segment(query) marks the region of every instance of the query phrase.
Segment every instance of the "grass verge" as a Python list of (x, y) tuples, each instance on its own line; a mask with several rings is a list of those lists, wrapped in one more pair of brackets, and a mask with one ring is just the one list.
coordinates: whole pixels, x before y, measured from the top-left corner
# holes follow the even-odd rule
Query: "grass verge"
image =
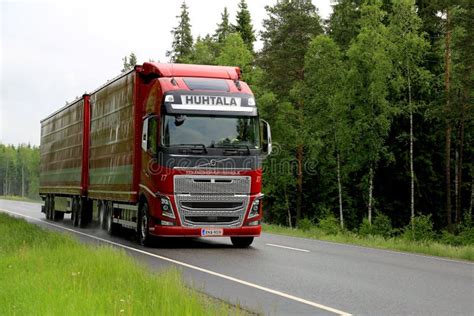
[(295, 229), (278, 225), (264, 224), (262, 228), (264, 232), (283, 235), (322, 240), (355, 245), (406, 252), (436, 256), (463, 260), (474, 261), (474, 246), (460, 246), (456, 247), (435, 242), (416, 242), (410, 241), (397, 237), (385, 238), (381, 236), (372, 236), (362, 237), (350, 232), (345, 231), (337, 234), (327, 234), (320, 229), (314, 226), (307, 230)]
[(22, 220), (0, 213), (0, 315), (146, 315), (150, 314), (165, 315), (242, 315), (247, 313), (237, 307), (215, 300), (185, 286), (178, 270), (172, 269), (159, 273), (150, 273), (145, 266), (138, 264), (123, 251), (106, 246), (94, 247), (82, 244), (67, 235), (48, 231)]
[(36, 203), (40, 203), (41, 201), (40, 196), (39, 198), (39, 195), (37, 199), (33, 199), (26, 197), (17, 196), (7, 195), (0, 195), (0, 199), (6, 200), (19, 201), (29, 202)]

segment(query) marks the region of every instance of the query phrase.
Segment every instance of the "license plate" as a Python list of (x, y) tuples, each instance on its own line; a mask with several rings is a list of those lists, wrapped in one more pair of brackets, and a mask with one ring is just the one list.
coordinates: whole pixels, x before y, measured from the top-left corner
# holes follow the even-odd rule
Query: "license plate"
[(213, 236), (222, 236), (223, 234), (223, 229), (215, 228), (202, 228), (201, 231), (201, 235), (202, 237)]

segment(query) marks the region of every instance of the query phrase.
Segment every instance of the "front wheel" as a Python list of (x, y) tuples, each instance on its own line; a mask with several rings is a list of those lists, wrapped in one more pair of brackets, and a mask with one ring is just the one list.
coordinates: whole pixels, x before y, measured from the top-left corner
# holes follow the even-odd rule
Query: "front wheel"
[(138, 240), (140, 245), (146, 246), (150, 246), (152, 243), (152, 237), (149, 232), (149, 223), (150, 221), (148, 205), (145, 201), (139, 209), (139, 212), (137, 222), (137, 234)]
[(231, 241), (234, 247), (239, 248), (245, 248), (249, 247), (252, 243), (254, 239), (254, 237), (230, 237)]

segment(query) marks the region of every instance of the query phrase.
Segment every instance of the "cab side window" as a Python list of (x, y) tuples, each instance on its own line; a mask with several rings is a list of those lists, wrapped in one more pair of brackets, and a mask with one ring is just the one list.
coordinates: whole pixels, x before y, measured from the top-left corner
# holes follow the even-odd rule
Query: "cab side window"
[(156, 154), (158, 150), (158, 123), (156, 118), (150, 118), (148, 124), (148, 130), (147, 132), (148, 136), (147, 143), (147, 147), (151, 153)]

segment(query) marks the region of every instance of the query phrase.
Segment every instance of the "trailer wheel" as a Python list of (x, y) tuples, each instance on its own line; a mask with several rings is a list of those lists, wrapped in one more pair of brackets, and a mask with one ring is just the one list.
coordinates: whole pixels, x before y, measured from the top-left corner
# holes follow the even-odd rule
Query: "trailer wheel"
[(45, 199), (45, 213), (44, 211), (46, 219), (50, 220), (50, 197), (48, 194)]
[(54, 200), (54, 196), (50, 195), (49, 198), (49, 206), (47, 210), (47, 218), (48, 220), (52, 220), (54, 219), (55, 205)]
[(149, 211), (147, 202), (143, 202), (139, 208), (137, 223), (137, 238), (139, 242), (140, 245), (147, 246), (151, 246), (152, 242), (152, 237), (149, 232), (149, 221), (150, 223)]
[(234, 247), (239, 248), (245, 248), (249, 247), (252, 243), (254, 239), (254, 237), (231, 237), (231, 241)]
[(84, 215), (85, 211), (84, 209), (85, 205), (84, 200), (83, 198), (78, 198), (77, 217), (77, 226), (82, 228), (86, 226), (86, 220)]
[(73, 226), (76, 227), (78, 226), (78, 210), (79, 208), (78, 197), (73, 197), (72, 206), (72, 211), (71, 218)]
[(107, 202), (105, 207), (106, 211), (106, 229), (109, 234), (112, 235), (116, 233), (118, 228), (117, 224), (113, 222), (113, 206), (112, 202)]
[(107, 220), (106, 215), (107, 217), (106, 206), (106, 202), (104, 201), (99, 201), (98, 209), (99, 213), (99, 222), (100, 228), (105, 230), (106, 228), (106, 224)]

